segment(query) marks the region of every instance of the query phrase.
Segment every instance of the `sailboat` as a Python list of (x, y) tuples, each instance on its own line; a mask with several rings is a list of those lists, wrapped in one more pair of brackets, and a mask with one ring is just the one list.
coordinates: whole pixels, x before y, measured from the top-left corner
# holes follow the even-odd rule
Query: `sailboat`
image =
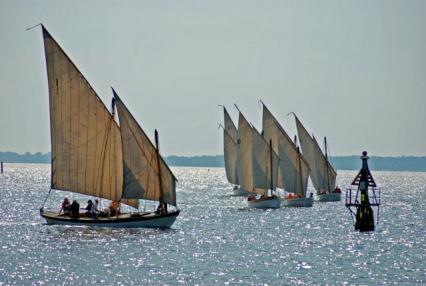
[(331, 164), (328, 158), (326, 137), (324, 140), (324, 154), (322, 151), (315, 137), (310, 135), (306, 129), (295, 114), (293, 113), (295, 117), (297, 130), (302, 151), (311, 169), (311, 180), (317, 192), (318, 201), (326, 202), (327, 201), (341, 201), (341, 192), (340, 188), (336, 187), (336, 179), (337, 173)]
[(238, 162), (239, 180), (241, 187), (261, 196), (253, 195), (249, 196), (247, 201), (249, 208), (279, 208), (282, 202), (276, 192), (276, 186), (278, 171), (278, 165), (279, 157), (273, 150), (271, 141), (268, 143), (262, 136), (246, 119), (243, 114), (239, 110), (238, 136), (239, 148), (239, 158)]
[(231, 184), (234, 184), (233, 193), (236, 196), (247, 196), (251, 194), (251, 193), (239, 186), (238, 169), (238, 131), (224, 105), (223, 107), (224, 115), (223, 137), (224, 139), (224, 156), (226, 177)]
[[(51, 186), (40, 210), (40, 215), (50, 224), (109, 227), (152, 227), (165, 228), (171, 226), (179, 214), (176, 203), (176, 178), (159, 154), (158, 133), (156, 132), (156, 147), (152, 144), (124, 104), (114, 91), (112, 113), (108, 110), (92, 87), (44, 26), (42, 27), (48, 78), (50, 117), (51, 147)], [(45, 210), (44, 206), (52, 190), (64, 191), (83, 194), (109, 200), (133, 207), (135, 211), (119, 213), (111, 216), (93, 218), (80, 215), (59, 214), (58, 211)], [(156, 212), (138, 212), (139, 199), (155, 201), (160, 202)], [(167, 211), (167, 204), (174, 206), (175, 210)], [(115, 118), (115, 107), (118, 112), (119, 126)]]
[(261, 102), (263, 106), (263, 120), (262, 118), (263, 135), (266, 140), (271, 140), (273, 148), (280, 158), (277, 185), (278, 188), (284, 189), (287, 194), (284, 198), (282, 198), (284, 207), (311, 207), (313, 204), (313, 199), (312, 195), (308, 197), (306, 195), (308, 181), (310, 169), (306, 160), (299, 150), (298, 146), (291, 139), (263, 102)]

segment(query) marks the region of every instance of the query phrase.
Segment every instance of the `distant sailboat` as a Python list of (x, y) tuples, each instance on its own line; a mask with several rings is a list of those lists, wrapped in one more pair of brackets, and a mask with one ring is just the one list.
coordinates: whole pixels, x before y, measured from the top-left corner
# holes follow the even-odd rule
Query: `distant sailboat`
[(223, 105), (224, 117), (223, 135), (224, 139), (224, 156), (226, 177), (231, 184), (234, 184), (233, 192), (235, 196), (246, 196), (252, 194), (239, 186), (238, 167), (239, 146), (238, 145), (238, 131), (225, 107)]
[(238, 162), (239, 180), (240, 184), (244, 189), (260, 195), (259, 199), (254, 195), (248, 197), (248, 206), (251, 208), (279, 208), (281, 204), (281, 200), (276, 193), (276, 186), (278, 171), (279, 158), (273, 150), (271, 141), (268, 143), (256, 129), (250, 125), (241, 112), (239, 112), (239, 122), (238, 126), (239, 142), (239, 158)]
[(308, 164), (296, 145), (291, 139), (263, 102), (263, 135), (266, 140), (271, 140), (273, 148), (280, 158), (277, 187), (282, 188), (289, 194), (283, 198), (283, 205), (289, 207), (311, 207), (313, 204), (313, 200), (312, 196), (306, 197), (306, 193), (309, 174), (309, 168)]
[(317, 196), (319, 201), (341, 201), (341, 193), (340, 188), (336, 187), (336, 179), (337, 173), (328, 159), (326, 138), (324, 138), (324, 148), (325, 152), (323, 153), (318, 143), (315, 138), (309, 134), (296, 115), (295, 116), (297, 130), (303, 154), (308, 162), (311, 169), (311, 179), (314, 186), (317, 191)]
[[(51, 136), (51, 187), (39, 214), (50, 224), (80, 225), (110, 227), (170, 227), (179, 214), (179, 210), (167, 211), (167, 204), (176, 206), (176, 179), (159, 154), (159, 149), (151, 143), (118, 96), (113, 92), (120, 120), (119, 127), (114, 117), (114, 103), (112, 115), (108, 110), (85, 78), (46, 29), (42, 25), (48, 77)], [(157, 212), (138, 212), (117, 214), (113, 216), (96, 218), (76, 216), (45, 210), (44, 205), (52, 189), (57, 190), (84, 194), (123, 203), (138, 209), (140, 199), (158, 201), (160, 205)]]

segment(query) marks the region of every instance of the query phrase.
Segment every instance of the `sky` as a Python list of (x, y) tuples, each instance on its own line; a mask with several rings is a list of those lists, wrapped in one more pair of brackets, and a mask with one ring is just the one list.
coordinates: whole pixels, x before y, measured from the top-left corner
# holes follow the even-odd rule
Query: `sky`
[(294, 111), (308, 130), (318, 138), (326, 137), (332, 155), (358, 155), (364, 150), (378, 156), (426, 155), (426, 1), (359, 0), (291, 1), (201, 1), (197, 0), (169, 1), (48, 1), (0, 0), (0, 151), (28, 152), (48, 152), (50, 148), (47, 78), (41, 28), (25, 29), (42, 22), (92, 85), (106, 105), (110, 106), (112, 85), (147, 134), (153, 138), (154, 128), (159, 130), (163, 155), (214, 155), (223, 153), (223, 138), (218, 126), (223, 120), (223, 112), (217, 105), (225, 105), (236, 123), (238, 118), (235, 102), (249, 121), (260, 130), (262, 110), (258, 102), (261, 98), (291, 137), (296, 131), (294, 118), (286, 114)]

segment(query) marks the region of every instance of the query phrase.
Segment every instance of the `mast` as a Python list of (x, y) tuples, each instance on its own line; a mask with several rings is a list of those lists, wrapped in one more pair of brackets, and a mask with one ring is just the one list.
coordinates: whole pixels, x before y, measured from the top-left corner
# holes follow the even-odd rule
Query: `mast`
[(298, 174), (300, 181), (300, 186), (303, 192), (303, 197), (306, 197), (306, 194), (303, 188), (303, 183), (301, 173), (302, 172), (301, 167), (301, 155), (299, 147), (297, 147), (298, 157), (298, 167), (299, 171), (298, 173), (300, 174)]
[(160, 161), (159, 144), (158, 132), (155, 128), (155, 140), (156, 148), (157, 160), (158, 176), (160, 192), (159, 200), (160, 202), (160, 207), (163, 208), (163, 199), (164, 193), (162, 181), (161, 170)]
[[(300, 187), (304, 192), (302, 176), (301, 161), (301, 154), (300, 149), (297, 145), (297, 135), (295, 135), (294, 138), (294, 143), (296, 147), (297, 153), (298, 171), (298, 176), (300, 180)], [(306, 193), (303, 193), (304, 198), (306, 195)], [(297, 178), (296, 179), (297, 181)], [(296, 185), (297, 187), (297, 184)]]
[[(294, 138), (294, 145), (296, 149), (297, 157), (297, 168), (299, 169), (296, 171), (300, 173), (301, 169), (300, 162), (299, 153), (298, 155), (299, 151), (297, 145), (297, 135), (295, 135)], [(295, 184), (294, 185), (294, 189), (293, 191), (295, 195), (296, 193), (297, 184), (298, 178), (298, 176), (297, 173), (294, 177)]]
[(327, 179), (328, 194), (329, 193), (331, 193), (330, 183), (329, 174), (329, 166), (327, 150), (327, 141), (325, 136), (324, 138), (324, 147), (325, 159), (326, 163), (325, 166), (325, 172)]
[(272, 141), (270, 138), (269, 142), (270, 141), (269, 147), (270, 159), (270, 180), (271, 196), (273, 193), (273, 165), (272, 148)]

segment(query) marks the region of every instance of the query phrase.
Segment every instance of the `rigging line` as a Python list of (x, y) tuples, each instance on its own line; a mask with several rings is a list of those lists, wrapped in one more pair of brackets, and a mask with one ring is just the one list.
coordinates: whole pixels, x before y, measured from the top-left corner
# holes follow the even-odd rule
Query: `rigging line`
[(26, 28), (25, 31), (28, 31), (34, 29), (34, 28), (39, 26), (43, 26), (43, 25), (41, 22), (31, 27)]
[(46, 203), (48, 198), (49, 198), (52, 188), (49, 188), (48, 194), (46, 196), (40, 209), (40, 212), (42, 212)]
[[(225, 129), (223, 129), (227, 136), (229, 136), (229, 137), (234, 144), (236, 145), (240, 144), (234, 140), (229, 132)], [(237, 140), (238, 142), (238, 139)]]
[(221, 127), (224, 131), (225, 132), (229, 135), (227, 136), (230, 136), (231, 140), (236, 144), (239, 144), (236, 142), (235, 141), (232, 137), (231, 135), (221, 123), (219, 123), (218, 129), (219, 131)]
[(241, 111), (235, 103), (234, 104), (235, 108), (241, 113), (243, 113)]
[(241, 115), (250, 126), (255, 129), (254, 125), (246, 119), (242, 112), (241, 111), (235, 103), (234, 104), (235, 108), (238, 110)]

